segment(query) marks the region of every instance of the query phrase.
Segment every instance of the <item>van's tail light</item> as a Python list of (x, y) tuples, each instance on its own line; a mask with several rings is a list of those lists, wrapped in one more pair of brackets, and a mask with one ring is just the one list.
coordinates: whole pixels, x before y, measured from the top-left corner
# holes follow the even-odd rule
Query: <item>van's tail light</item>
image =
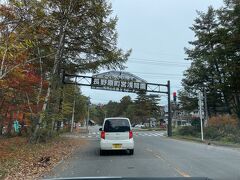
[(105, 139), (105, 131), (101, 131), (101, 139)]
[(129, 131), (129, 139), (133, 138), (133, 132), (131, 131)]

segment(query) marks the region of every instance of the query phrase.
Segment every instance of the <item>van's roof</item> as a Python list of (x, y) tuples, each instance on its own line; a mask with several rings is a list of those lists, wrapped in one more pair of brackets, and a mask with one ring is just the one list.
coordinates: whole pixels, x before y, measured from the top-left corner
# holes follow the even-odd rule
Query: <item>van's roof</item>
[(124, 117), (107, 117), (109, 118), (105, 118), (104, 120), (111, 119), (125, 119), (130, 120), (128, 118)]

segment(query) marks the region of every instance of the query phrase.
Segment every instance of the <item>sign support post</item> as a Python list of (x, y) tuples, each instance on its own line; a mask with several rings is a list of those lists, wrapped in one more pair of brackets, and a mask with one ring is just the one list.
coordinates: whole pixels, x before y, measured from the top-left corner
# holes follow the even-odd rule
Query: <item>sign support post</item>
[(199, 103), (199, 113), (201, 128), (201, 140), (203, 141), (204, 140), (203, 135), (203, 129), (202, 114), (202, 93), (200, 90), (198, 94), (199, 101), (198, 105)]

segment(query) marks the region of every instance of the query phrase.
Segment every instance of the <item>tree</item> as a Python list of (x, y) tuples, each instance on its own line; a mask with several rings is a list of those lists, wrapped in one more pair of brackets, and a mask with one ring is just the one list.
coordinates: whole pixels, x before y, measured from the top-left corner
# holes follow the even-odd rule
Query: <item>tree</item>
[[(223, 85), (223, 81), (221, 69), (220, 59), (217, 47), (218, 42), (218, 38), (216, 36), (215, 32), (219, 25), (219, 23), (216, 19), (216, 14), (215, 10), (211, 7), (209, 7), (208, 11), (205, 15), (205, 13), (198, 12), (199, 17), (195, 19), (195, 23), (191, 29), (192, 29), (198, 39), (189, 43), (194, 47), (191, 49), (186, 49), (186, 53), (189, 57), (187, 59), (192, 61), (191, 67), (187, 70), (185, 74), (186, 78), (183, 80), (183, 84), (187, 92), (191, 93), (196, 95), (196, 91), (200, 90), (204, 87), (204, 83), (207, 84), (207, 92), (215, 97), (211, 105), (209, 100), (209, 106), (214, 108), (213, 114), (217, 112), (216, 107), (218, 106), (216, 105), (223, 106), (225, 100), (225, 106), (228, 106), (228, 99), (224, 98), (226, 93), (222, 91), (220, 93), (219, 91)], [(193, 90), (194, 88), (195, 92), (189, 92)], [(220, 100), (220, 102), (217, 103), (217, 100)]]
[(223, 49), (222, 53), (224, 58), (225, 58), (226, 62), (224, 66), (224, 76), (226, 77), (226, 81), (224, 89), (227, 93), (227, 95), (229, 102), (231, 111), (238, 116), (239, 124), (240, 128), (240, 84), (239, 86), (240, 81), (239, 77), (240, 69), (240, 60), (239, 62), (240, 54), (240, 45), (239, 47), (240, 40), (239, 36), (240, 30), (240, 2), (236, 0), (225, 0), (226, 8), (223, 8), (217, 11), (218, 12), (219, 20), (222, 26), (219, 30), (219, 36), (223, 45)]
[(148, 117), (150, 117), (151, 113), (151, 105), (149, 104), (149, 100), (147, 96), (145, 91), (140, 91), (136, 94), (138, 95), (134, 103), (135, 105), (135, 117), (136, 117), (138, 122), (140, 122), (145, 123)]
[(208, 104), (210, 115), (218, 113), (226, 113), (238, 115), (240, 121), (239, 104), (240, 97), (239, 78), (237, 78), (240, 71), (239, 56), (239, 45), (240, 39), (239, 39), (240, 9), (240, 5), (238, 1), (230, 0), (225, 2), (226, 7), (215, 10), (210, 6), (207, 12), (208, 13), (198, 12), (198, 16), (195, 20), (195, 24), (191, 28), (195, 34), (196, 40), (189, 42), (192, 47), (185, 49), (188, 58), (186, 59), (192, 61), (191, 67), (184, 73), (185, 77), (183, 80), (184, 91), (191, 97), (196, 97), (196, 91), (206, 88), (208, 100)]
[[(20, 75), (27, 70), (26, 66), (31, 65), (39, 79), (39, 85), (35, 87), (37, 99), (37, 105), (41, 112), (35, 113), (36, 122), (32, 124), (34, 131), (32, 135), (32, 142), (36, 141), (40, 127), (45, 128), (51, 123), (53, 127), (55, 121), (62, 117), (62, 103), (64, 94), (60, 79), (60, 69), (64, 67), (67, 72), (74, 73), (96, 72), (100, 69), (123, 69), (129, 55), (130, 51), (125, 52), (117, 47), (117, 34), (116, 29), (117, 17), (112, 17), (111, 5), (105, 0), (85, 0), (81, 1), (67, 0), (60, 1), (52, 0), (46, 0), (42, 1), (34, 0), (20, 0), (18, 1), (10, 1), (6, 4), (0, 6), (0, 42), (4, 42), (0, 44), (0, 84), (1, 88), (7, 84), (10, 77), (16, 74)], [(29, 97), (29, 107), (33, 106), (31, 100), (35, 97)], [(6, 93), (6, 91), (1, 91), (2, 98)], [(4, 101), (1, 100), (0, 105), (2, 105)], [(4, 114), (8, 111), (7, 109), (2, 113)]]
[(186, 111), (190, 113), (191, 112), (192, 112), (197, 109), (198, 109), (198, 99), (194, 93), (189, 93), (189, 92), (185, 90), (182, 90), (178, 92), (179, 96), (178, 98), (179, 100), (180, 107), (181, 109)]
[(130, 104), (128, 105), (126, 110), (124, 116), (125, 117), (129, 118), (131, 121), (131, 122), (136, 123), (137, 121), (137, 119), (135, 115), (136, 108), (135, 104), (131, 103), (133, 104)]
[(160, 100), (159, 96), (157, 95), (150, 94), (148, 97), (150, 99), (148, 99), (150, 106), (150, 108), (151, 116), (157, 119), (159, 119), (161, 115), (161, 111), (159, 106), (158, 104)]
[(119, 113), (118, 106), (120, 105), (116, 102), (110, 101), (106, 104), (105, 108), (106, 106), (106, 113), (108, 117), (117, 117)]
[(97, 124), (101, 125), (102, 124), (106, 114), (106, 105), (100, 104), (92, 104), (90, 107), (90, 119), (94, 120)]
[(119, 105), (118, 106), (118, 116), (122, 116), (126, 115), (126, 113), (128, 106), (132, 104), (133, 103), (130, 96), (124, 96), (120, 101)]
[(63, 119), (68, 121), (69, 125), (70, 124), (72, 116), (74, 101), (75, 98), (75, 110), (74, 119), (75, 123), (79, 122), (83, 122), (87, 114), (87, 97), (82, 95), (79, 87), (77, 86), (70, 85), (66, 85), (64, 88), (63, 93), (63, 109), (62, 111), (63, 115)]
[[(60, 68), (64, 68), (69, 71), (74, 72), (85, 72), (96, 71), (100, 68), (123, 68), (122, 63), (124, 63), (129, 55), (128, 51), (125, 55), (121, 50), (116, 47), (117, 34), (115, 28), (117, 20), (118, 19), (109, 17), (111, 13), (111, 6), (105, 1), (95, 1), (85, 0), (80, 2), (72, 0), (68, 1), (54, 1), (48, 0), (45, 5), (48, 9), (49, 14), (44, 15), (49, 19), (46, 23), (51, 33), (53, 51), (55, 51), (55, 56), (51, 72), (51, 78), (48, 89), (43, 108), (43, 111), (45, 111), (52, 91), (52, 87), (58, 88), (59, 87), (57, 79)], [(36, 127), (35, 133), (36, 132), (39, 127)], [(39, 122), (42, 122), (40, 118)]]

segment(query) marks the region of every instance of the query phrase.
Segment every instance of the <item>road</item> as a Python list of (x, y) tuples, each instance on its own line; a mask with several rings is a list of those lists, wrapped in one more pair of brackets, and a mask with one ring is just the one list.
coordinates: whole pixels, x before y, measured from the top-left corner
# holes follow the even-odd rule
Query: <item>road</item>
[(221, 147), (186, 141), (175, 140), (165, 137), (163, 132), (154, 131), (134, 132), (135, 148), (135, 154), (132, 156), (127, 154), (127, 152), (112, 152), (104, 156), (99, 156), (99, 148), (98, 127), (90, 128), (90, 133), (86, 135), (79, 135), (75, 138), (85, 138), (88, 142), (86, 147), (82, 148), (68, 159), (59, 164), (47, 177), (66, 177), (99, 176), (113, 176), (136, 177), (206, 177), (214, 179), (240, 179), (240, 150), (226, 147)]

